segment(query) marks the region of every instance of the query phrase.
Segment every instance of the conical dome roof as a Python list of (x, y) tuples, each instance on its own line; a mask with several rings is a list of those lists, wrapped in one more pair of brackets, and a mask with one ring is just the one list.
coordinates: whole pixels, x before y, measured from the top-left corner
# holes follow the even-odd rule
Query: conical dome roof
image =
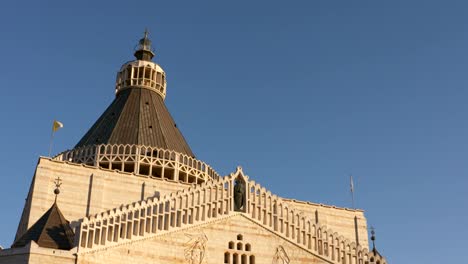
[[(100, 144), (118, 144), (141, 145), (172, 150), (194, 157), (193, 153), (175, 123), (164, 103), (164, 98), (166, 94), (166, 86), (165, 73), (162, 68), (151, 60), (153, 53), (149, 47), (141, 45), (142, 39), (135, 54), (137, 60), (129, 62), (123, 65), (117, 76), (116, 97), (107, 109), (78, 143), (74, 148)], [(151, 43), (146, 32), (143, 43)], [(148, 56), (142, 56), (142, 53), (148, 53)]]
[(90, 145), (103, 144), (120, 144), (143, 145), (173, 150), (193, 157), (194, 155), (191, 150), (167, 109), (161, 96), (155, 92), (146, 89), (136, 88), (121, 91), (107, 109), (74, 148)]

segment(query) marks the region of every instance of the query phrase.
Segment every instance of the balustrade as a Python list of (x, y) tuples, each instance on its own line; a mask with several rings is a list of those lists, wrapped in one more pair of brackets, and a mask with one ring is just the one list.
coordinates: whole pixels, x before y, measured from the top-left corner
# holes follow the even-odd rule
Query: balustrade
[(199, 184), (210, 179), (216, 179), (220, 177), (218, 173), (207, 164), (184, 154), (170, 150), (138, 145), (103, 144), (82, 147), (61, 153), (54, 158), (54, 160), (65, 161), (99, 167), (105, 169), (115, 170), (140, 175), (176, 181), (193, 184)]
[[(348, 240), (324, 226), (316, 223), (304, 216), (280, 198), (253, 181), (249, 181), (245, 176), (232, 175), (210, 181), (158, 199), (153, 198), (118, 208), (93, 216), (84, 219), (79, 228), (80, 250), (92, 250), (101, 248), (111, 244), (125, 243), (129, 241), (175, 230), (186, 226), (236, 214), (243, 214), (248, 215), (250, 219), (320, 257), (333, 263), (350, 264), (360, 264), (373, 263), (371, 259), (382, 264), (386, 264), (385, 259)], [(234, 211), (233, 197), (235, 181), (238, 177), (244, 177), (247, 192), (246, 197), (247, 210), (244, 214)]]

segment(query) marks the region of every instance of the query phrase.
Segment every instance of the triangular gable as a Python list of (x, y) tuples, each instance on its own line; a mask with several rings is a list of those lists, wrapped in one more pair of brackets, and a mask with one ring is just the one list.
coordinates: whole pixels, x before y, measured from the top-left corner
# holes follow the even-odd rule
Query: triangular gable
[[(227, 217), (223, 217), (194, 226), (188, 226), (173, 232), (162, 233), (152, 237), (135, 239), (129, 242), (109, 247), (105, 250), (87, 251), (80, 251), (79, 259), (84, 262), (94, 263), (99, 259), (105, 259), (115, 263), (144, 263), (155, 262), (163, 264), (168, 263), (214, 263), (217, 259), (217, 263), (316, 263), (333, 263), (285, 239), (252, 220), (246, 215), (242, 213), (234, 213)], [(119, 256), (117, 260), (113, 259), (114, 256)], [(248, 261), (239, 261), (243, 258)], [(233, 259), (239, 260), (234, 262)]]
[[(138, 202), (83, 219), (80, 228), (80, 251), (88, 251), (149, 237), (201, 224), (241, 212), (246, 217), (267, 229), (322, 258), (326, 259), (332, 263), (339, 263), (362, 260), (367, 262), (373, 254), (366, 249), (349, 241), (326, 227), (316, 223), (293, 208), (286, 202), (257, 183), (251, 180), (243, 173), (242, 168), (238, 167), (237, 171), (226, 177), (213, 180), (173, 193), (159, 199), (151, 198), (145, 201)], [(244, 186), (236, 187), (239, 181), (243, 182)], [(238, 192), (238, 188), (244, 188), (244, 191)], [(380, 263), (385, 264), (383, 257)], [(240, 199), (239, 195), (246, 195)]]

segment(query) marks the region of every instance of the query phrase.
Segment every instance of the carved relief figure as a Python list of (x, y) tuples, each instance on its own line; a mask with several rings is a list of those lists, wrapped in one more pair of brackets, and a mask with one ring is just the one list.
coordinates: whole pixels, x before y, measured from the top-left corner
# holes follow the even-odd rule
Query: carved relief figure
[(191, 239), (186, 243), (186, 247), (184, 252), (185, 260), (186, 258), (188, 264), (201, 264), (205, 262), (205, 256), (206, 244), (208, 240), (207, 236), (203, 233), (197, 236), (193, 236), (189, 234), (185, 235)]
[(245, 186), (242, 180), (238, 179), (236, 179), (234, 189), (234, 210), (237, 211), (244, 211), (245, 201)]
[(273, 258), (272, 264), (289, 264), (290, 262), (290, 260), (284, 248), (281, 245), (277, 247), (276, 252)]

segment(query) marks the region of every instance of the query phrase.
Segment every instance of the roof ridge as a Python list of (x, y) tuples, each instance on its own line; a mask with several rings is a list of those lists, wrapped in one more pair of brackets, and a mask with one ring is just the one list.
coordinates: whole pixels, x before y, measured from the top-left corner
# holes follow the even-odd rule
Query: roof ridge
[[(141, 105), (142, 93), (142, 89), (139, 89), (138, 98), (137, 102), (139, 102), (137, 109), (138, 113), (137, 124), (138, 131), (139, 131), (143, 128), (140, 127), (141, 123), (141, 118), (142, 112)], [(137, 133), (136, 137), (138, 138), (136, 140), (137, 144), (141, 144), (141, 140), (140, 137), (141, 133)]]
[[(164, 130), (163, 126), (161, 122), (158, 122), (157, 125), (159, 129), (160, 132), (161, 130), (161, 135), (163, 139), (164, 148), (169, 149), (168, 142), (165, 133), (163, 132)], [(160, 114), (157, 109), (155, 100), (158, 100), (153, 98), (156, 97), (154, 96), (161, 97), (157, 94), (150, 93), (150, 96), (151, 102), (154, 106), (155, 114), (157, 116), (157, 120), (161, 120)]]

